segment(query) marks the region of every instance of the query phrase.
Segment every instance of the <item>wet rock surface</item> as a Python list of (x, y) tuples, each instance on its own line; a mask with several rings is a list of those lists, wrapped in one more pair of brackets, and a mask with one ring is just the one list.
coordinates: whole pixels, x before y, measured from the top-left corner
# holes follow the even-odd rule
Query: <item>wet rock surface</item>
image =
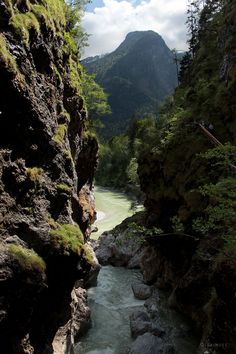
[(138, 284), (132, 284), (132, 288), (134, 295), (137, 299), (144, 300), (145, 300), (151, 296), (152, 292), (152, 290), (150, 286), (140, 283), (136, 283)]
[(163, 343), (162, 339), (150, 333), (145, 333), (137, 338), (134, 342), (127, 354), (141, 354), (139, 353), (148, 354), (176, 354), (176, 352), (173, 346), (172, 345)]
[[(100, 264), (105, 265), (110, 264), (116, 266), (125, 266), (131, 269), (140, 268), (140, 264), (143, 254), (143, 247), (140, 241), (141, 239), (139, 233), (130, 235), (130, 231), (128, 227), (129, 223), (135, 221), (137, 217), (131, 217), (124, 220), (121, 224), (116, 227), (110, 232), (104, 232), (95, 246), (95, 252)], [(139, 220), (140, 218), (140, 214), (137, 218)]]

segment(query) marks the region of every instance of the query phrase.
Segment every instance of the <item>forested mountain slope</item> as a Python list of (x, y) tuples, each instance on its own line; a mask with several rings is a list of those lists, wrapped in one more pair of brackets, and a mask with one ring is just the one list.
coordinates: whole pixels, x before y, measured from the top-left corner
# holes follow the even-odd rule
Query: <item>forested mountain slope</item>
[(140, 117), (145, 113), (152, 113), (156, 115), (160, 104), (166, 96), (173, 92), (177, 84), (177, 73), (173, 54), (160, 35), (152, 31), (138, 31), (129, 33), (126, 38), (115, 51), (102, 57), (88, 58), (82, 61), (82, 63), (88, 73), (96, 75), (95, 79), (105, 90), (108, 94), (108, 101), (111, 108), (112, 114), (101, 118), (105, 126), (100, 132), (102, 136), (108, 138), (125, 132), (131, 119), (136, 115)]

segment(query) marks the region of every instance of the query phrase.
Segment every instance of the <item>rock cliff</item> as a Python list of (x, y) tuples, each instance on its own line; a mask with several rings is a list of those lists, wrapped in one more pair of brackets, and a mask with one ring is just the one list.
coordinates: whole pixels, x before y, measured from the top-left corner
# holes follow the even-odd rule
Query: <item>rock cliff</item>
[(56, 353), (73, 352), (73, 342), (88, 324), (89, 315), (82, 286), (98, 268), (97, 261), (87, 240), (94, 217), (94, 200), (92, 190), (93, 177), (97, 156), (97, 142), (86, 130), (86, 111), (81, 93), (78, 54), (74, 41), (70, 34), (70, 11), (62, 0), (22, 1), (0, 0), (0, 118), (1, 122), (0, 137), (0, 244), (1, 251), (0, 289), (0, 334), (1, 350), (2, 354), (25, 353)]

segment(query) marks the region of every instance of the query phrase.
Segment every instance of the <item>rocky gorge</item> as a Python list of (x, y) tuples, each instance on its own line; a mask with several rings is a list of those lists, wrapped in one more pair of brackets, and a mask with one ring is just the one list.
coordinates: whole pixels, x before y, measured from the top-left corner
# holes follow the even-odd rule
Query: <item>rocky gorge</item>
[[(152, 138), (136, 158), (141, 189), (145, 197), (145, 210), (125, 220), (112, 231), (104, 233), (98, 243), (91, 242), (90, 235), (96, 216), (93, 189), (94, 170), (97, 164), (98, 143), (94, 134), (89, 131), (82, 85), (83, 69), (79, 63), (80, 55), (73, 36), (76, 30), (77, 19), (74, 12), (61, 0), (44, 0), (24, 1), (0, 0), (0, 246), (0, 330), (1, 350), (2, 354), (74, 354), (75, 345), (90, 326), (90, 311), (85, 288), (95, 284), (101, 263), (141, 270), (144, 281), (131, 284), (135, 297), (145, 301), (144, 306), (130, 314), (130, 329), (134, 341), (128, 350), (129, 354), (179, 353), (218, 354), (236, 353), (235, 334), (236, 289), (235, 236), (235, 175), (231, 172), (235, 155), (235, 63), (235, 0), (226, 0), (223, 7), (205, 9), (206, 30), (200, 33), (198, 48), (174, 96), (168, 101), (159, 126), (153, 126)], [(189, 350), (188, 341), (192, 334), (192, 327), (180, 327), (177, 333), (173, 330), (179, 325), (160, 323), (160, 288), (167, 294), (164, 313), (172, 321), (168, 307), (186, 315), (196, 325), (197, 341)], [(214, 133), (222, 142), (216, 148), (198, 129), (202, 119), (214, 124)], [(185, 341), (180, 348), (175, 342), (181, 338)]]
[[(235, 281), (232, 269), (233, 262), (223, 260), (216, 268), (210, 268), (214, 255), (211, 241), (204, 240), (181, 233), (162, 234), (156, 227), (147, 228), (149, 217), (145, 212), (140, 212), (125, 220), (114, 229), (103, 234), (94, 248), (99, 262), (103, 265), (123, 266), (132, 269), (141, 269), (143, 281), (132, 285), (134, 296), (139, 299), (146, 300), (143, 309), (134, 312), (130, 317), (130, 328), (132, 337), (136, 338), (128, 352), (133, 354), (144, 353), (183, 353), (185, 349), (187, 353), (235, 353), (234, 328), (234, 316), (230, 315), (234, 313), (235, 300), (233, 294)], [(164, 290), (166, 299), (165, 310), (169, 308), (184, 314), (193, 321), (191, 326), (173, 322), (170, 328), (164, 321), (160, 328), (160, 293)], [(185, 343), (183, 347), (178, 347), (174, 331), (176, 327), (181, 334), (181, 338), (191, 338), (190, 334), (194, 333), (195, 338), (192, 343), (195, 347)], [(167, 318), (171, 318), (170, 312)], [(220, 241), (214, 240), (215, 244)]]
[(94, 219), (95, 208), (92, 188), (94, 169), (96, 165), (98, 148), (96, 139), (90, 136), (86, 128), (86, 111), (81, 92), (81, 69), (78, 63), (78, 53), (73, 43), (68, 22), (69, 10), (61, 0), (31, 1), (15, 1), (0, 0), (0, 117), (1, 122), (0, 137), (0, 234), (1, 262), (0, 281), (0, 331), (1, 353), (5, 354), (28, 353), (72, 353), (74, 344), (79, 333), (85, 331), (89, 323), (89, 310), (86, 304), (85, 284), (94, 278), (100, 268), (88, 240), (90, 226)]

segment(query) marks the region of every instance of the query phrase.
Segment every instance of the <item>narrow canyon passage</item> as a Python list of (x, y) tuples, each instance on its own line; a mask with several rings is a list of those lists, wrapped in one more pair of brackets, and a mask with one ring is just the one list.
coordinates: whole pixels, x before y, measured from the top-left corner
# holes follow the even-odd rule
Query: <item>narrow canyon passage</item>
[[(93, 287), (88, 290), (88, 303), (91, 310), (92, 327), (76, 347), (76, 354), (123, 354), (128, 353), (129, 347), (133, 341), (130, 330), (130, 315), (138, 310), (145, 311), (144, 301), (135, 299), (131, 285), (142, 281), (142, 276), (139, 270), (133, 270), (122, 267), (103, 266), (99, 274), (97, 287)], [(194, 354), (198, 345), (198, 339), (193, 335), (191, 324), (182, 316), (175, 311), (168, 308), (166, 295), (163, 291), (158, 293), (157, 298), (157, 302), (154, 301), (152, 306), (156, 307), (158, 313), (157, 326), (165, 332), (165, 344), (168, 349), (162, 353)], [(130, 206), (130, 202), (124, 195), (98, 187), (96, 189), (96, 197), (98, 216), (102, 217), (98, 220), (99, 234), (106, 229), (109, 230), (126, 217), (131, 216)]]

